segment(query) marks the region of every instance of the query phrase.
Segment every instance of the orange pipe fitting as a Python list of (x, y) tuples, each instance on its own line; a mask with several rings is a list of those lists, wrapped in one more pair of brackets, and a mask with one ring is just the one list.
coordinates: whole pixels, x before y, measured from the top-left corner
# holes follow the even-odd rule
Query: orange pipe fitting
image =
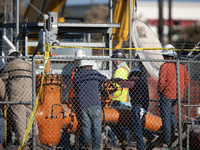
[(108, 107), (104, 107), (103, 109), (102, 116), (102, 120), (105, 120), (106, 123), (115, 123), (116, 124), (118, 122), (120, 114), (119, 113), (116, 109)]
[[(36, 115), (36, 119), (38, 126), (40, 136), (40, 140), (42, 144), (52, 146), (56, 146), (58, 143), (60, 139), (61, 135), (61, 129), (64, 128), (68, 127), (70, 125), (69, 129), (73, 131), (75, 131), (76, 127), (78, 124), (76, 117), (71, 111), (65, 104), (61, 104), (61, 97), (63, 85), (62, 84), (60, 75), (47, 75), (49, 76), (45, 76), (42, 92), (39, 103)], [(37, 84), (37, 90), (40, 86), (40, 82), (42, 78), (42, 75), (38, 75), (36, 76)], [(71, 115), (73, 117), (68, 117)]]
[[(105, 119), (104, 119), (106, 123), (116, 123), (114, 124), (118, 123), (122, 125), (126, 125), (130, 122), (131, 118), (131, 110), (117, 110), (113, 108), (108, 107), (104, 107), (104, 109), (102, 110), (104, 110), (103, 114), (105, 114)], [(147, 113), (145, 116), (145, 123), (144, 128), (149, 130), (152, 131), (157, 132), (160, 128), (162, 125), (162, 121), (160, 117), (153, 115), (154, 114)]]
[(162, 119), (159, 117), (149, 113), (148, 112), (145, 116), (145, 124), (144, 128), (149, 130), (152, 131), (156, 132), (161, 128), (162, 124)]

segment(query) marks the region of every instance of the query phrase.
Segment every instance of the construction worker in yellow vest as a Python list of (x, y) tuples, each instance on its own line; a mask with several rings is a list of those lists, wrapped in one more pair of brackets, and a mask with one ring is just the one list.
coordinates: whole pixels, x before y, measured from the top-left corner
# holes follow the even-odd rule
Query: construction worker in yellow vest
[[(124, 106), (121, 105), (124, 105), (130, 107), (131, 107), (129, 94), (128, 92), (128, 88), (124, 88), (122, 92), (119, 90), (114, 93), (114, 97), (117, 97), (112, 99), (113, 101), (113, 105), (115, 106), (119, 106), (116, 108), (120, 108)], [(130, 71), (130, 70), (125, 61), (121, 60), (114, 60), (113, 63), (116, 68), (113, 75), (113, 79), (114, 78), (129, 79), (127, 78)], [(112, 55), (111, 58), (126, 58), (125, 55), (124, 51), (120, 50), (115, 50)]]
[[(123, 150), (126, 146), (130, 146), (131, 145), (130, 138), (130, 129), (129, 131), (128, 127), (124, 127), (118, 124), (116, 125), (114, 125), (110, 126), (112, 130), (108, 130), (109, 135), (111, 139), (111, 141), (110, 145), (114, 147), (116, 143), (115, 141), (115, 137), (114, 136), (116, 135), (120, 142)], [(111, 58), (115, 58), (116, 60), (113, 60), (114, 67), (116, 67), (116, 69), (114, 71), (113, 78), (115, 78), (128, 79), (128, 75), (130, 71), (130, 70), (125, 61), (121, 60), (117, 60), (119, 59), (123, 59), (126, 58), (123, 50), (115, 50), (112, 54)], [(114, 97), (117, 97), (112, 99), (113, 101), (111, 105), (112, 108), (118, 109), (123, 110), (121, 109), (127, 110), (125, 109), (130, 109), (131, 105), (130, 100), (128, 89), (129, 88), (123, 88), (123, 90), (122, 92), (119, 90), (114, 93)], [(112, 132), (113, 130), (114, 132), (114, 133)], [(119, 86), (118, 84), (117, 86)]]

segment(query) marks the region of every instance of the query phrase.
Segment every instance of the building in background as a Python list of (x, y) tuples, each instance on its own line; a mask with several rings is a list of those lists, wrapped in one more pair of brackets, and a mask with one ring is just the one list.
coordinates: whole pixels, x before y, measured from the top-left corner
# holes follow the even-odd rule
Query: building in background
[[(189, 1), (181, 2), (172, 1), (171, 15), (172, 23), (172, 29), (180, 29), (186, 27), (193, 26), (195, 25), (200, 26), (200, 16), (199, 18), (200, 10), (200, 1), (198, 2), (193, 2)], [(147, 1), (143, 0), (145, 1), (138, 1), (137, 4), (137, 18), (144, 22), (148, 24), (155, 34), (158, 36), (158, 22), (159, 16), (158, 1)], [(168, 31), (169, 31), (168, 27), (169, 23), (168, 24), (169, 14), (169, 10), (168, 1), (163, 3), (163, 18), (164, 20), (163, 33), (165, 37), (164, 40), (165, 42), (167, 39)], [(172, 39), (175, 40), (176, 40), (177, 36), (173, 36)]]
[[(172, 0), (171, 16), (172, 22), (172, 29), (180, 29), (186, 27), (193, 26), (195, 25), (200, 26), (200, 16), (199, 18), (200, 10), (200, 1), (196, 0), (187, 1), (185, 0)], [(158, 28), (159, 10), (158, 5), (159, 5), (157, 0), (137, 0), (137, 19), (138, 19), (144, 22), (150, 26), (150, 27), (157, 36), (158, 38)], [(86, 18), (85, 12), (89, 10), (92, 10), (92, 6), (96, 6), (102, 3), (107, 7), (109, 6), (109, 0), (108, 1), (108, 2), (98, 0), (95, 0), (94, 3), (86, 3), (83, 5), (79, 4), (79, 5), (75, 4), (71, 5), (73, 4), (68, 0), (66, 8), (67, 10), (67, 14), (71, 17), (79, 17)], [(168, 0), (167, 1), (163, 0), (163, 13), (164, 25), (163, 27), (164, 41), (167, 42), (167, 37), (169, 29), (168, 28), (168, 22), (169, 16), (168, 18), (169, 13)], [(173, 34), (172, 39), (173, 40), (177, 40), (178, 36)], [(108, 10), (107, 12), (103, 12), (105, 13), (109, 13)]]

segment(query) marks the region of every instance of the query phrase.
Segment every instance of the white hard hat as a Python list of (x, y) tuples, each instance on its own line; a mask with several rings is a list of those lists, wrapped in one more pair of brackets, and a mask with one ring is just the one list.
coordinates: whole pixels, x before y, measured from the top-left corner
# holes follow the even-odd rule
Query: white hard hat
[(81, 50), (77, 50), (75, 53), (75, 57), (86, 57), (86, 55), (84, 51), (80, 49)]
[[(54, 40), (56, 41), (52, 42), (52, 46), (56, 46), (60, 46), (60, 41), (58, 40)], [(54, 44), (55, 44), (56, 45), (54, 45)]]
[(1, 58), (0, 61), (0, 70), (4, 68), (6, 64)]
[(175, 49), (173, 45), (169, 44), (168, 44), (164, 46), (164, 48), (168, 48), (161, 51), (162, 55), (172, 56), (176, 56), (177, 55), (174, 49)]
[(90, 60), (81, 60), (79, 66), (79, 67), (86, 66), (93, 66), (94, 65), (94, 61)]
[(9, 57), (12, 53), (18, 53), (18, 57), (19, 55), (20, 57), (21, 53), (15, 49), (9, 49), (8, 54)]

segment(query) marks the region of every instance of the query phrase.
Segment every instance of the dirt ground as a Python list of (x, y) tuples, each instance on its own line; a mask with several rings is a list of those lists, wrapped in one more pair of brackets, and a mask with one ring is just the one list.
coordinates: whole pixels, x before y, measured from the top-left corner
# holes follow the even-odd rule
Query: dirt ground
[[(132, 143), (131, 147), (127, 147), (123, 150), (137, 150), (136, 147), (136, 142), (132, 142)], [(122, 150), (123, 149), (119, 146), (121, 145), (117, 145), (115, 148), (108, 146), (107, 150)], [(157, 147), (154, 148), (150, 150), (170, 150), (166, 148)], [(101, 150), (106, 150), (105, 148)]]

